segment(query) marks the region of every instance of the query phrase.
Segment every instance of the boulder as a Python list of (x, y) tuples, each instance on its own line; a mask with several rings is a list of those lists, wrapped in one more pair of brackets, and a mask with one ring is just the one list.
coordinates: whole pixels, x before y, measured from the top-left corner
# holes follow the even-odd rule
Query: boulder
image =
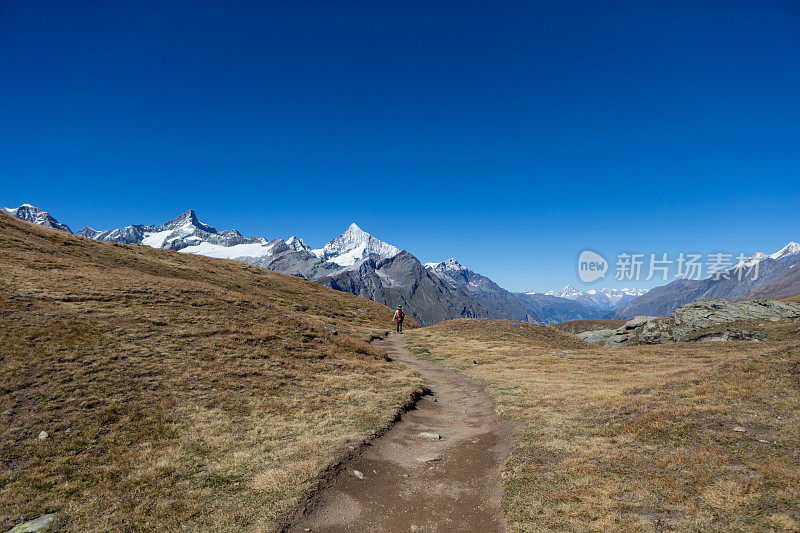
[(628, 330), (635, 329), (643, 325), (649, 321), (656, 320), (660, 317), (646, 316), (636, 316), (635, 318), (625, 323), (623, 327)]
[(601, 329), (603, 330), (589, 331), (582, 332), (577, 334), (577, 336), (589, 342), (598, 343), (602, 343), (606, 341), (616, 330), (610, 329)]

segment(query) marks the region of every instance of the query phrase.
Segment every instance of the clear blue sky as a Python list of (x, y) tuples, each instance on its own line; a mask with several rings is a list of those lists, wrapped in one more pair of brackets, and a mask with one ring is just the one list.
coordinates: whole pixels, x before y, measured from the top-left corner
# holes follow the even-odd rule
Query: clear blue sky
[(772, 251), (800, 237), (800, 3), (793, 1), (470, 2), (456, 1), (107, 2), (3, 0), (0, 11), (0, 203), (11, 207), (27, 201), (48, 210), (76, 230), (87, 224), (99, 229), (165, 221), (190, 208), (219, 229), (234, 227), (249, 236), (301, 236), (318, 247), (356, 221), (363, 229), (428, 261), (452, 257), (512, 290), (556, 288), (576, 280), (574, 263), (580, 250), (591, 247), (609, 257), (621, 251), (659, 252)]

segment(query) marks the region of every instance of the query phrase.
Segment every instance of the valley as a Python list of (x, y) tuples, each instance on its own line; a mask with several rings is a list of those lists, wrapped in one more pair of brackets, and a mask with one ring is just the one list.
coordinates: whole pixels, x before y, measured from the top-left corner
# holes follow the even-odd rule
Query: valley
[[(26, 516), (54, 517), (57, 530), (82, 531), (177, 529), (277, 531), (377, 531), (528, 530), (792, 530), (798, 528), (800, 405), (800, 305), (795, 298), (779, 301), (699, 299), (664, 318), (640, 317), (630, 321), (585, 316), (549, 326), (518, 320), (480, 318), (427, 299), (426, 289), (408, 295), (395, 285), (408, 277), (469, 295), (475, 308), (499, 312), (522, 300), (454, 261), (423, 265), (405, 251), (380, 259), (387, 247), (354, 227), (321, 254), (347, 265), (320, 259), (299, 239), (243, 242), (232, 232), (217, 232), (188, 213), (169, 227), (125, 230), (151, 244), (156, 233), (166, 248), (72, 235), (50, 216), (36, 213), (30, 223), (0, 212), (2, 295), (0, 306), (2, 472), (0, 479), (1, 524), (10, 527)], [(316, 282), (239, 260), (184, 252), (198, 233), (226, 251), (239, 246), (267, 248), (287, 262), (297, 257), (331, 273)], [(387, 336), (393, 309), (371, 300), (383, 298), (437, 310), (423, 329), (410, 318), (406, 335)], [(589, 306), (555, 295), (524, 294), (533, 310), (558, 314), (564, 305)], [(380, 278), (384, 293), (355, 288), (339, 268), (362, 270), (359, 279)], [(629, 303), (645, 296), (610, 294)], [(472, 318), (448, 319), (448, 313), (465, 313)], [(580, 290), (561, 292), (578, 300)]]

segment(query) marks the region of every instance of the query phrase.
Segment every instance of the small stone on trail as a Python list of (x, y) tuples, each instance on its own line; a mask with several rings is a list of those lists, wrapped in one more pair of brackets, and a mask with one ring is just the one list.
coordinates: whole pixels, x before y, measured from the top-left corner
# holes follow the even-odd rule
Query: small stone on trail
[(441, 454), (427, 454), (429, 455), (424, 455), (417, 458), (417, 462), (421, 463), (425, 463), (439, 461), (443, 459), (443, 455)]
[(470, 361), (474, 364), (478, 364), (479, 363), (475, 360)]
[(422, 437), (432, 440), (439, 440), (442, 438), (440, 434), (433, 432), (421, 432), (419, 435)]
[(732, 430), (736, 432), (746, 432), (746, 430), (744, 427), (740, 426), (737, 426), (732, 429)]
[(362, 480), (366, 478), (366, 476), (361, 472), (357, 470), (354, 470), (353, 473), (357, 478), (362, 479)]
[(41, 431), (38, 436), (38, 439), (41, 440), (45, 440), (49, 438), (49, 434), (45, 431)]

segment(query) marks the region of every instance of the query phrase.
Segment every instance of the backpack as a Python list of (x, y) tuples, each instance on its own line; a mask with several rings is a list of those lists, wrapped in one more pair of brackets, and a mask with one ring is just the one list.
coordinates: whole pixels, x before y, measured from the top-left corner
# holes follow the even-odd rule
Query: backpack
[(402, 310), (397, 310), (397, 311), (395, 315), (395, 320), (403, 321), (402, 320), (404, 319), (404, 314)]

